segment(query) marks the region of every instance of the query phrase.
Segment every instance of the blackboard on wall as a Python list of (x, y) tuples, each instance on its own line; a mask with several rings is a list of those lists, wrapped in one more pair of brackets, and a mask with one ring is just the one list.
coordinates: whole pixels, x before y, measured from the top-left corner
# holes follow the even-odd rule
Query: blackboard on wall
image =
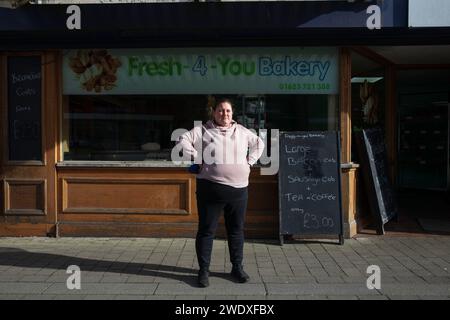
[(340, 244), (343, 244), (343, 234), (341, 200), (340, 157), (339, 136), (338, 132), (311, 132), (298, 131), (294, 132), (280, 132), (280, 162), (278, 178), (279, 192), (280, 243), (283, 244), (283, 235), (338, 235)]
[(374, 128), (372, 129), (366, 129), (359, 132), (355, 133), (356, 139), (356, 145), (358, 152), (360, 165), (362, 171), (364, 184), (370, 208), (371, 213), (377, 225), (377, 232), (384, 235), (384, 225), (390, 220), (397, 217), (398, 212), (395, 194), (388, 177), (387, 156), (385, 141), (382, 128)]
[(41, 80), (42, 76), (41, 67), (41, 60), (40, 56), (10, 56), (7, 61), (8, 89), (8, 132), (9, 160), (14, 161), (30, 161), (28, 160), (42, 161), (41, 120)]

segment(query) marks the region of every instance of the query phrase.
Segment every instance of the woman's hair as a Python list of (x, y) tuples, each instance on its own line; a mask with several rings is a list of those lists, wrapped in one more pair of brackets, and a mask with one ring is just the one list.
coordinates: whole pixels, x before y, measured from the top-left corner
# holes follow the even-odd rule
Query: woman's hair
[(219, 105), (222, 103), (226, 103), (230, 104), (232, 110), (234, 113), (234, 108), (232, 99), (225, 97), (214, 97), (210, 95), (208, 96), (207, 111), (208, 115), (210, 119), (213, 119), (213, 114), (217, 107)]
[(232, 111), (233, 109), (233, 103), (231, 99), (224, 97), (222, 98), (220, 98), (216, 100), (214, 106), (213, 110), (215, 110), (219, 104), (226, 103), (230, 104)]

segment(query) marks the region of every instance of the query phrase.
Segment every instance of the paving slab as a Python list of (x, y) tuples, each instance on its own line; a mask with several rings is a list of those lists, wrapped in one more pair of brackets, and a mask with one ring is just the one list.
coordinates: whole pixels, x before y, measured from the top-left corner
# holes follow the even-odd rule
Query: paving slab
[(392, 296), (399, 296), (403, 295), (408, 296), (408, 295), (427, 296), (445, 296), (450, 295), (450, 285), (428, 284), (417, 284), (399, 283), (401, 284), (390, 285), (392, 284), (382, 285), (380, 292), (385, 295)]
[(276, 295), (284, 294), (307, 295), (307, 294), (324, 295), (360, 295), (373, 294), (375, 295), (380, 294), (375, 290), (369, 290), (365, 285), (347, 284), (334, 284), (330, 285), (324, 284), (304, 284), (300, 286), (295, 284), (266, 284), (268, 294)]
[[(241, 284), (235, 282), (229, 275), (231, 268), (226, 240), (215, 239), (209, 288), (198, 288), (196, 281), (198, 268), (195, 253), (195, 239), (115, 238), (0, 238), (0, 300), (27, 299), (135, 299), (157, 299), (170, 300), (179, 299), (208, 300), (212, 299), (229, 300), (290, 300), (375, 299), (432, 299), (447, 300), (450, 296), (450, 236), (398, 237), (379, 237), (347, 239), (343, 246), (327, 243), (312, 243), (296, 241), (280, 247), (276, 241), (269, 240), (247, 241), (244, 248), (244, 266), (251, 279), (249, 283)], [(81, 290), (67, 290), (66, 282), (69, 276), (65, 269), (73, 263), (81, 268)], [(381, 290), (370, 290), (365, 286), (368, 278), (367, 267), (373, 264), (379, 266), (381, 271)]]
[(82, 283), (80, 289), (69, 290), (65, 284), (57, 283), (53, 284), (45, 290), (45, 294), (71, 294), (75, 295), (82, 294), (94, 294), (98, 295), (103, 294), (138, 294), (147, 295), (152, 294), (155, 292), (157, 285), (152, 283), (150, 284), (140, 284), (118, 283)]
[(219, 291), (221, 295), (266, 295), (266, 290), (264, 285), (256, 284), (233, 284), (219, 285), (211, 283), (209, 287), (205, 288), (196, 288), (188, 285), (182, 284), (159, 284), (156, 290), (155, 294), (160, 295), (160, 294), (165, 295), (171, 294), (180, 295), (196, 295), (203, 294), (207, 295), (212, 294), (217, 294)]
[(0, 294), (40, 294), (44, 292), (50, 285), (49, 283), (15, 283), (8, 282), (4, 283), (0, 283)]

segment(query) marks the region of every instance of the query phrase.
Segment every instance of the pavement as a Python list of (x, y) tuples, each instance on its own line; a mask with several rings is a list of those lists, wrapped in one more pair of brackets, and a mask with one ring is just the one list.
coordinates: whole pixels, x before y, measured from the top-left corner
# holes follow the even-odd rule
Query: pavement
[[(216, 239), (214, 243), (209, 288), (198, 288), (196, 282), (197, 267), (194, 239), (172, 238), (0, 238), (0, 300), (36, 299), (152, 300), (156, 299), (171, 300), (335, 300), (368, 300), (429, 299), (450, 300), (450, 236), (422, 235), (410, 237), (367, 236), (346, 240), (344, 245), (338, 245), (334, 240), (307, 241), (292, 241), (280, 246), (273, 240), (246, 240), (244, 268), (251, 277), (251, 281), (245, 284), (235, 283), (229, 274), (231, 269), (226, 240)], [(68, 266), (79, 266), (79, 272), (72, 267)]]

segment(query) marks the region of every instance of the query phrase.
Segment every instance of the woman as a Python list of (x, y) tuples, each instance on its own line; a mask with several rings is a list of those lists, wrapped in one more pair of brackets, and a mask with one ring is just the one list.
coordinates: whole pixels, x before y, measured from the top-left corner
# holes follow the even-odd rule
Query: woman
[(209, 270), (213, 241), (221, 212), (224, 211), (225, 224), (227, 232), (229, 252), (232, 265), (231, 275), (239, 282), (246, 282), (250, 279), (243, 269), (244, 222), (247, 205), (248, 193), (247, 189), (250, 171), (250, 166), (254, 165), (262, 154), (264, 147), (263, 141), (256, 135), (249, 130), (233, 121), (233, 109), (231, 101), (227, 99), (222, 99), (217, 101), (212, 111), (212, 118), (204, 126), (195, 128), (181, 136), (179, 142), (182, 146), (184, 155), (198, 157), (198, 150), (194, 148), (201, 140), (203, 161), (197, 176), (197, 202), (199, 218), (198, 230), (196, 238), (196, 250), (199, 267), (198, 282), (201, 287), (209, 287)]

